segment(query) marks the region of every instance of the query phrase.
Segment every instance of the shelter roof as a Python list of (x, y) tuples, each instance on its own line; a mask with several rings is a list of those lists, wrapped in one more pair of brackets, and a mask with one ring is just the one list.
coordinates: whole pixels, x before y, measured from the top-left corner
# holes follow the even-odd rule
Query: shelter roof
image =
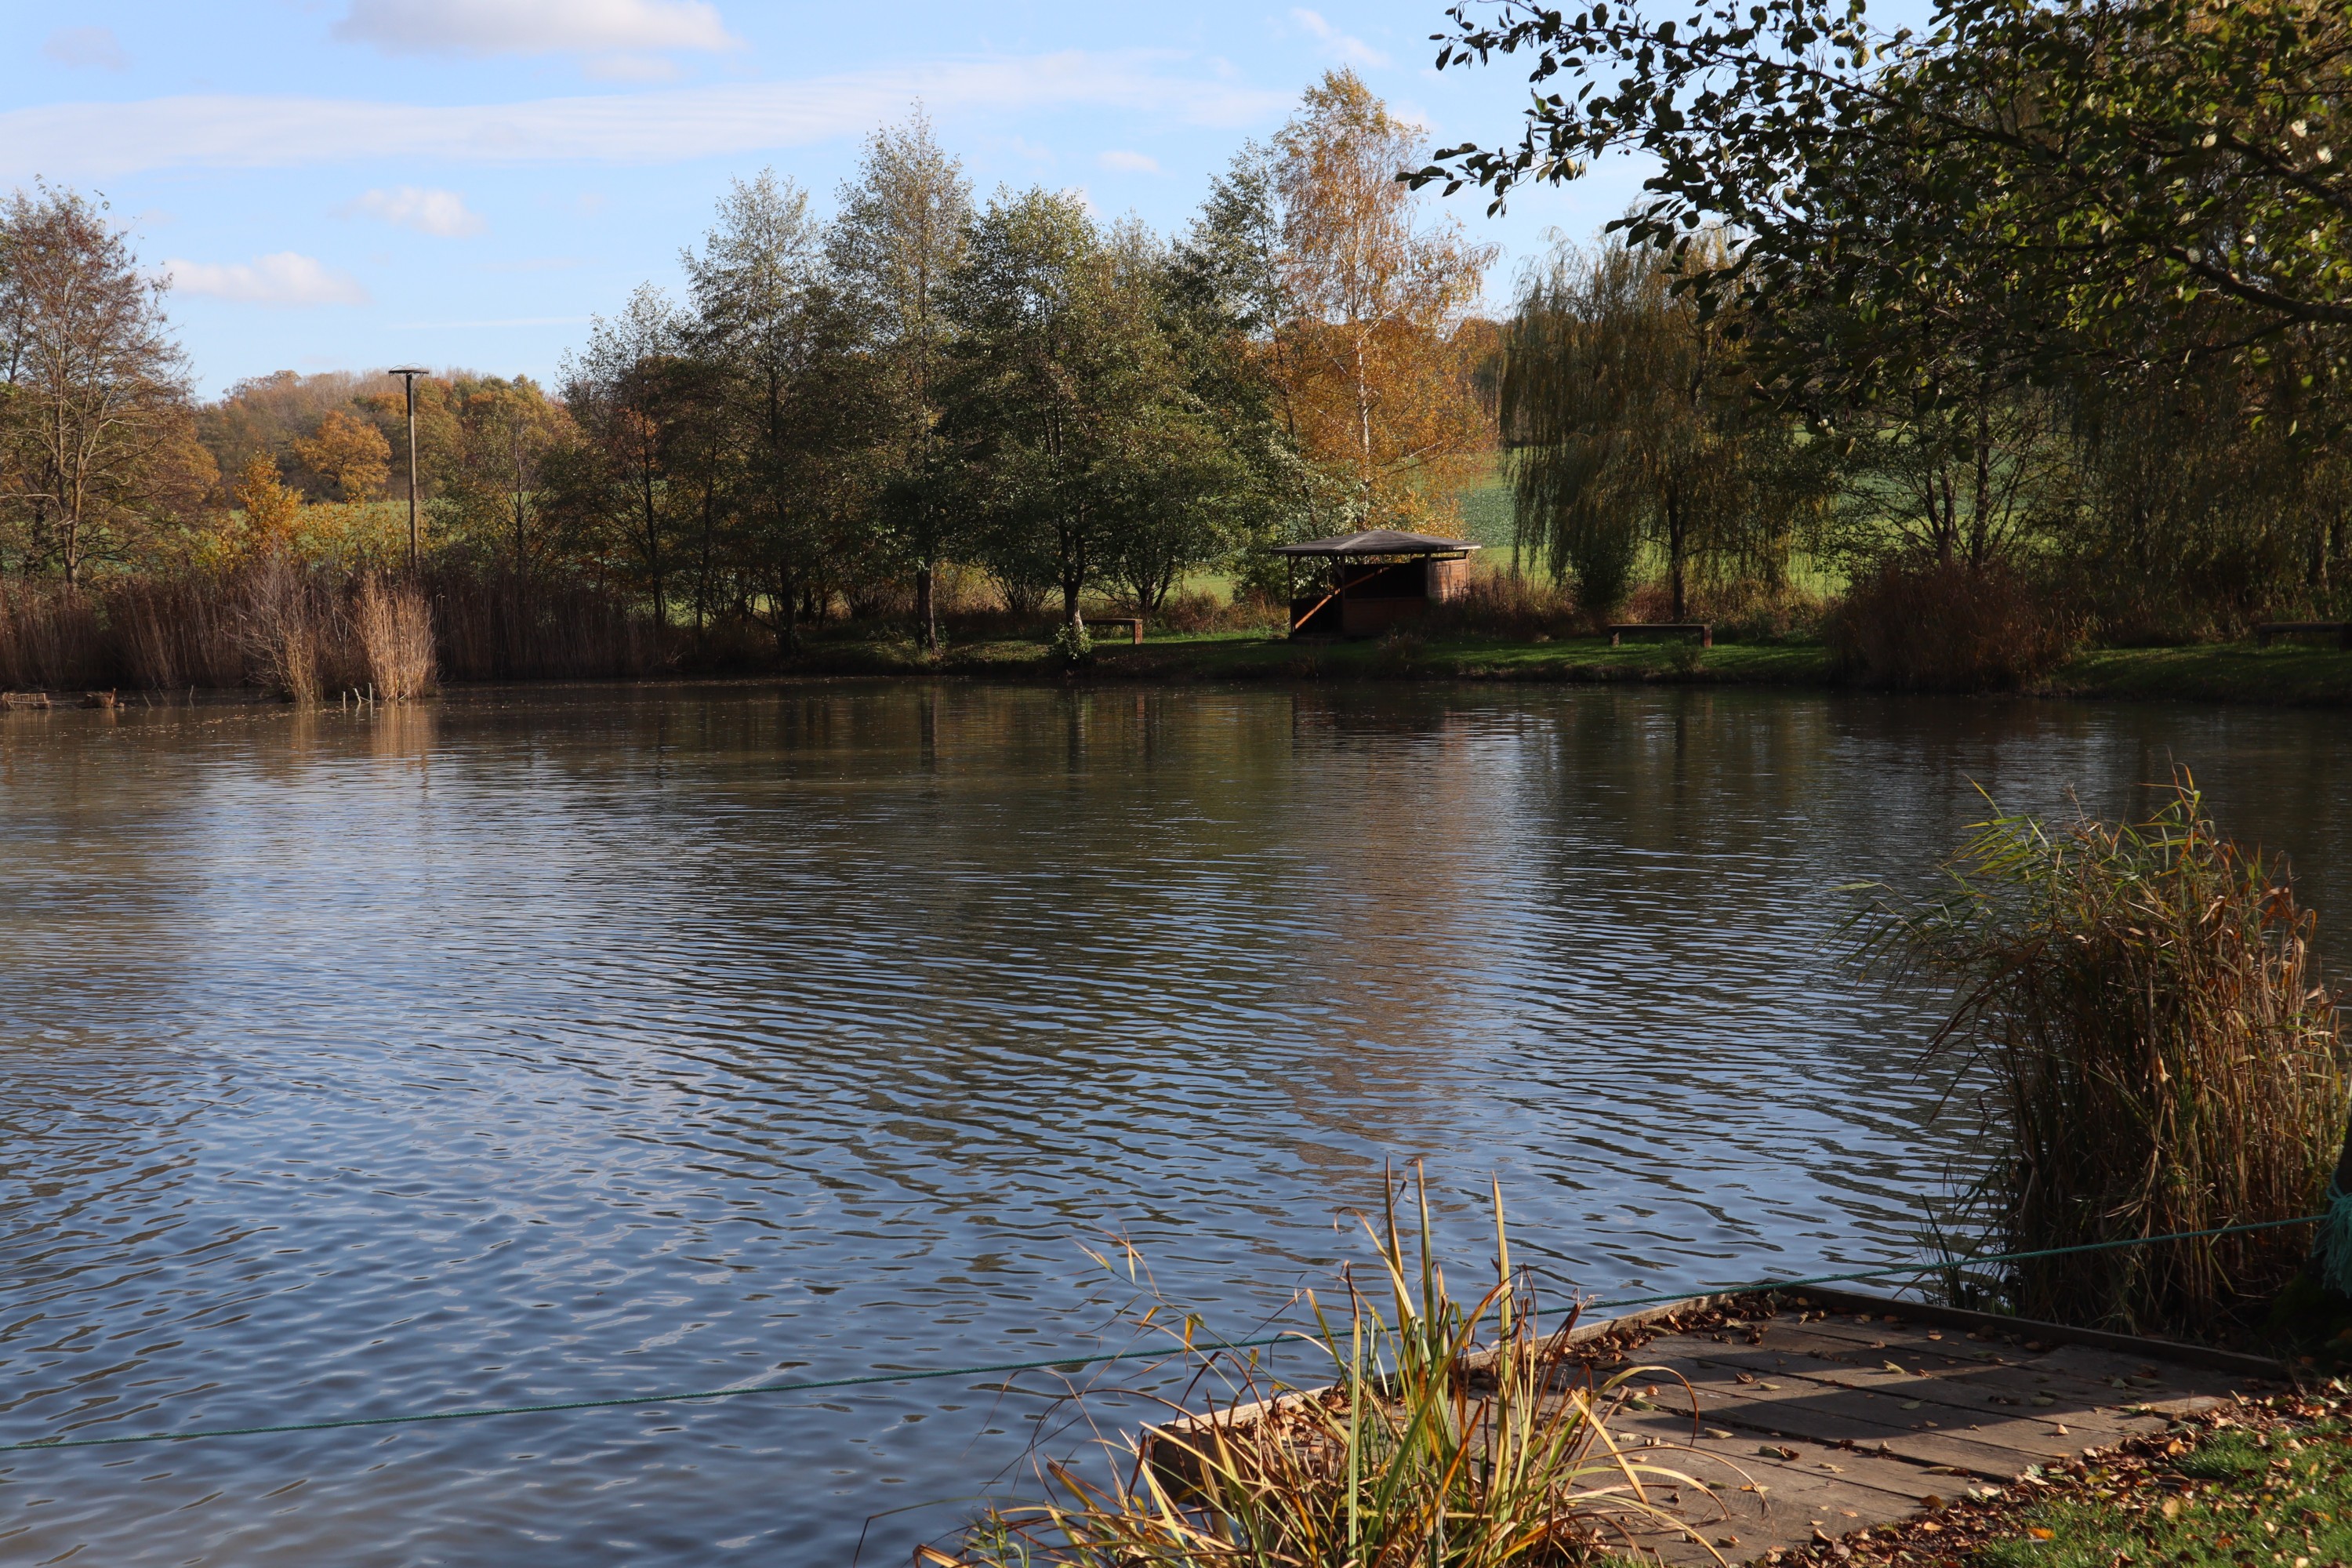
[(1484, 547), (1465, 540), (1386, 530), (1377, 530), (1307, 542), (1271, 547), (1272, 552), (1292, 556), (1336, 557), (1340, 556), (1413, 555), (1451, 554), (1475, 551)]

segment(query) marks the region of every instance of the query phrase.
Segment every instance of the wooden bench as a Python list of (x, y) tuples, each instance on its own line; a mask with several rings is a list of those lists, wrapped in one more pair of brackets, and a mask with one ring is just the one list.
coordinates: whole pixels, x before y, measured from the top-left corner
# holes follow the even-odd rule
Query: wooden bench
[(2284, 636), (2312, 634), (2333, 634), (2340, 647), (2352, 651), (2352, 621), (2260, 622), (2253, 627), (2258, 647), (2267, 647), (2273, 638)]
[(1633, 623), (1610, 625), (1607, 628), (1610, 635), (1610, 647), (1619, 647), (1624, 636), (1643, 634), (1695, 635), (1700, 647), (1712, 647), (1712, 625), (1706, 622), (1675, 622), (1672, 623)]
[(1121, 626), (1129, 629), (1131, 644), (1141, 645), (1144, 641), (1145, 619), (1140, 617), (1097, 616), (1093, 618), (1089, 624), (1094, 626)]

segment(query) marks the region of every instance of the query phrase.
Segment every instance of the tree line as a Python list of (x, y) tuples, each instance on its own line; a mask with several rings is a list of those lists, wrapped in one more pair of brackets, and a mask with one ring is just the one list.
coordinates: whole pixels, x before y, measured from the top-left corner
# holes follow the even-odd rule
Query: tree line
[[(1223, 568), (1249, 586), (1271, 580), (1257, 545), (1376, 525), (1455, 531), (1454, 492), (1493, 447), (1491, 414), (1477, 387), (1494, 330), (1474, 315), (1492, 255), (1394, 177), (1426, 154), (1421, 135), (1344, 70), (1316, 83), (1281, 132), (1238, 153), (1195, 218), (1172, 237), (1096, 215), (1079, 194), (1032, 186), (980, 196), (920, 114), (873, 134), (829, 211), (773, 170), (732, 182), (706, 236), (681, 254), (682, 291), (642, 286), (565, 356), (552, 385), (456, 371), (417, 382), (420, 478), (433, 569), (514, 584), (592, 583), (685, 635), (754, 634), (789, 649), (814, 619), (892, 606), (936, 647), (942, 574), (983, 575), (1002, 606), (1024, 616), (1052, 613), (1078, 637), (1082, 600), (1108, 593), (1150, 615), (1191, 575)], [(46, 187), (18, 194), (0, 218), (0, 575), (70, 589), (109, 577), (233, 572), (263, 557), (355, 571), (398, 566), (405, 552), (405, 425), (398, 381), (378, 374), (278, 373), (200, 404), (165, 317), (163, 287), (143, 275), (100, 203)]]
[(1485, 187), (1497, 205), (1526, 187), (1577, 179), (1597, 159), (1633, 150), (1653, 161), (1642, 197), (1595, 247), (1568, 248), (1524, 279), (1497, 380), (1525, 543), (1597, 603), (1622, 594), (1630, 551), (1654, 549), (1682, 575), (1769, 582), (1793, 549), (1836, 563), (1858, 584), (1937, 576), (1946, 605), (1985, 605), (1984, 584), (2021, 579), (2089, 632), (2116, 640), (2225, 634), (2260, 618), (2352, 608), (2352, 498), (2345, 437), (2352, 422), (2352, 184), (2346, 98), (2352, 26), (2343, 7), (2287, 0), (2080, 0), (2062, 5), (1944, 0), (1922, 29), (1877, 32), (1848, 0), (1717, 0), (1695, 7), (1456, 5), (1440, 68), (1526, 63), (1539, 93), (1514, 141), (1446, 148), (1416, 173), (1416, 184)]

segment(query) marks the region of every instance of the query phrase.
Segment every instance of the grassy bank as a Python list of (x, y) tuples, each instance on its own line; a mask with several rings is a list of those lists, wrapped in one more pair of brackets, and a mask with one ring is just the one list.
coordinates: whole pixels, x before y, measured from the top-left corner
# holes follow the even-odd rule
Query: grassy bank
[(2178, 1423), (2168, 1434), (2051, 1467), (2010, 1488), (1969, 1488), (1973, 1495), (1914, 1520), (1775, 1557), (1782, 1568), (1893, 1568), (1896, 1565), (1949, 1564), (1958, 1568), (2112, 1568), (2118, 1564), (2175, 1564), (2184, 1568), (2238, 1568), (2246, 1563), (2312, 1568), (2352, 1559), (2352, 1403), (2332, 1390), (2326, 1394), (2249, 1403)]
[[(1095, 679), (1187, 680), (1402, 679), (1507, 679), (1560, 682), (1661, 682), (1830, 686), (1840, 683), (1824, 648), (1817, 643), (1740, 643), (1699, 649), (1684, 643), (1640, 642), (1612, 648), (1604, 637), (1527, 641), (1459, 637), (1302, 644), (1254, 633), (1155, 634), (1141, 647), (1106, 640), (1087, 673)], [(2352, 705), (2352, 652), (2311, 646), (2204, 645), (2197, 647), (2085, 650), (2033, 687), (2034, 694), (2096, 699), (2170, 699), (2294, 705)], [(905, 638), (837, 636), (819, 637), (793, 666), (802, 672), (1058, 678), (1062, 668), (1040, 640), (1024, 637), (993, 637), (953, 643), (940, 661), (931, 664)]]

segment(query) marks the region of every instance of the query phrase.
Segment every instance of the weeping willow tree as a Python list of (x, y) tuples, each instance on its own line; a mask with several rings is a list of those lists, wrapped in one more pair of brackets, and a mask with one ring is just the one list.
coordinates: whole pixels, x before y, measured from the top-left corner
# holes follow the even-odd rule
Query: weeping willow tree
[[(1791, 420), (1775, 409), (1743, 373), (1729, 319), (1703, 313), (1694, 295), (1675, 291), (1675, 264), (1656, 251), (1613, 239), (1590, 250), (1564, 242), (1526, 275), (1506, 337), (1498, 412), (1515, 492), (1515, 548), (1573, 588), (1589, 614), (1609, 615), (1630, 593), (1645, 543), (1662, 554), (1673, 618), (1685, 618), (1694, 576), (1737, 575), (1780, 585), (1797, 524), (1828, 492)], [(1713, 235), (1692, 246), (1681, 267), (1695, 273), (1723, 263), (1724, 241)]]

